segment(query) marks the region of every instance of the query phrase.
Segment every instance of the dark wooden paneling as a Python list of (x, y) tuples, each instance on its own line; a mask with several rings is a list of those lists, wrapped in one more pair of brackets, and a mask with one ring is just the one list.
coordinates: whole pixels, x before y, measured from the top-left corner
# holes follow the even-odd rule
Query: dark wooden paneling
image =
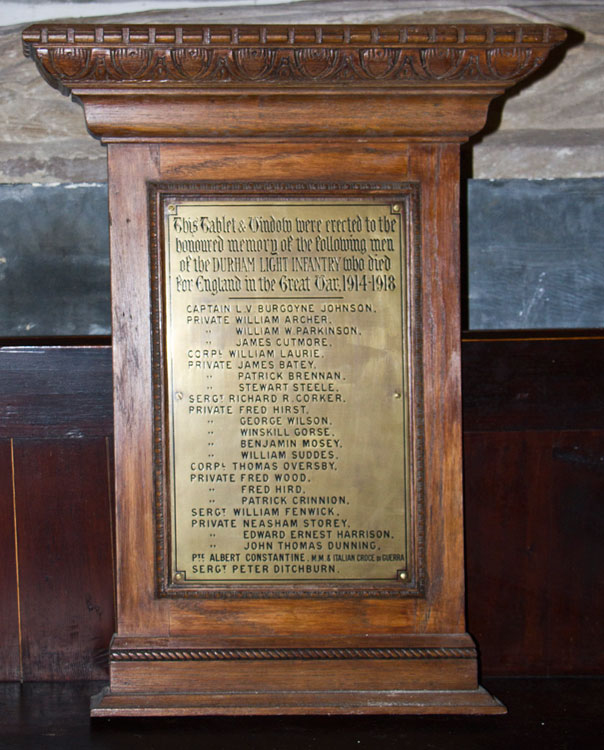
[(599, 674), (604, 672), (604, 653), (601, 648), (604, 608), (601, 587), (604, 552), (604, 432), (531, 432), (475, 433), (465, 435), (465, 498), (467, 585), (469, 628), (480, 644), (484, 674)]
[(19, 625), (17, 574), (15, 547), (11, 449), (11, 442), (7, 440), (0, 440), (0, 680), (20, 680)]
[[(604, 423), (604, 389), (595, 386), (604, 380), (604, 338), (572, 338), (508, 340), (502, 339), (464, 340), (462, 353), (464, 409), (464, 427), (466, 431), (484, 430), (489, 431), (549, 429), (599, 429)], [(4, 347), (0, 348), (0, 437), (67, 437), (109, 435), (113, 432), (111, 398), (111, 354), (108, 346), (82, 347)]]
[(549, 528), (551, 551), (548, 561), (546, 592), (549, 608), (548, 629), (550, 640), (547, 656), (551, 671), (566, 674), (604, 674), (604, 594), (604, 422), (599, 431), (571, 432), (559, 434), (553, 445), (551, 467), (551, 481), (552, 491), (549, 499), (552, 521)]
[(111, 389), (112, 385), (111, 356), (109, 347), (0, 347), (0, 437), (62, 437), (67, 438), (112, 435)]
[(29, 347), (5, 346), (0, 349), (0, 550), (1, 578), (0, 598), (1, 676), (5, 679), (19, 679), (19, 652), (14, 537), (12, 474), (9, 437), (14, 439), (15, 493), (19, 547), (23, 673), (25, 680), (106, 678), (106, 649), (113, 630), (113, 570), (111, 554), (111, 471), (112, 451), (111, 352), (108, 346), (45, 346)]
[(106, 442), (103, 438), (61, 440), (15, 440), (14, 446), (15, 486), (19, 547), (23, 672), (25, 679), (49, 680), (82, 678), (101, 679), (106, 676), (105, 651), (114, 628), (112, 564), (110, 545), (111, 536)]
[(600, 543), (604, 530), (604, 338), (593, 333), (577, 332), (572, 339), (551, 336), (530, 340), (477, 340), (464, 343), (464, 396), (465, 506), (469, 629), (480, 642), (484, 672), (492, 674), (595, 674), (604, 672), (604, 656), (599, 644), (603, 636), (604, 601), (600, 595), (604, 548)]
[(529, 338), (507, 340), (503, 338), (466, 340), (463, 345), (462, 367), (463, 373), (464, 431), (544, 430), (561, 429), (602, 429), (604, 423), (604, 338), (575, 332), (572, 338)]
[[(540, 341), (496, 340), (466, 341), (463, 346), (467, 576), (469, 629), (479, 642), (485, 674), (563, 674), (604, 672), (601, 644), (604, 600), (599, 589), (603, 566), (604, 430), (604, 366), (604, 339), (589, 338)], [(111, 449), (107, 455), (105, 437), (112, 435), (111, 354), (108, 347), (43, 348), (41, 355), (30, 349), (0, 349), (0, 661), (2, 679), (18, 678), (18, 631), (9, 436), (37, 438), (15, 440), (17, 504), (24, 641), (24, 669), (28, 679), (105, 677), (99, 657), (112, 633), (112, 569), (109, 542), (111, 536), (107, 473), (111, 470)]]

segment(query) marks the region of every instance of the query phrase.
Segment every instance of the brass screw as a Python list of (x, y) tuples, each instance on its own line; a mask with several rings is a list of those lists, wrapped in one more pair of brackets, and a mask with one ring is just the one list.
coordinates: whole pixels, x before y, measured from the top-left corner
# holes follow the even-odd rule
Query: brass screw
[(168, 211), (169, 213), (173, 213), (177, 210), (176, 209), (175, 205), (171, 204), (169, 205), (168, 206)]
[(407, 578), (407, 574), (405, 571), (401, 571), (399, 574), (399, 578), (402, 580), (406, 580)]
[(184, 577), (182, 573), (180, 572), (178, 572), (174, 574), (174, 580), (175, 582), (179, 582), (183, 581)]
[(398, 204), (394, 204), (392, 207), (392, 211), (395, 212), (399, 212), (400, 210), (400, 205)]
[(183, 398), (183, 393), (181, 392), (176, 392), (176, 396), (177, 400), (182, 400)]
[(394, 398), (397, 399), (401, 399), (401, 393), (399, 391), (395, 391), (393, 395)]

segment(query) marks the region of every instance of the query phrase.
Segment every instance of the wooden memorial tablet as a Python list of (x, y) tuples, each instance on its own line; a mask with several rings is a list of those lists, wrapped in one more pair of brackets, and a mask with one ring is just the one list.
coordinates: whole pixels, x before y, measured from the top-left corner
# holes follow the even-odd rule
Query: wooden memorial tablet
[(458, 193), (459, 145), (483, 126), (490, 100), (537, 68), (565, 32), (550, 26), (208, 26), (56, 26), (32, 26), (24, 32), (25, 48), (49, 82), (81, 101), (89, 130), (108, 144), (111, 239), (117, 525), (117, 630), (110, 649), (111, 686), (93, 702), (93, 716), (267, 713), (502, 713), (505, 708), (478, 685), (476, 646), (465, 630), (464, 600), (460, 380)]

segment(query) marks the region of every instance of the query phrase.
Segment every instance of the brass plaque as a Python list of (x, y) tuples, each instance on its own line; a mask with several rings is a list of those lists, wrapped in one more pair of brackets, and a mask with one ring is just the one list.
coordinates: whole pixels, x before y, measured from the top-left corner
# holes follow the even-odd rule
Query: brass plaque
[(178, 195), (163, 203), (164, 342), (170, 544), (170, 581), (172, 585), (287, 582), (404, 581), (408, 575), (410, 548), (410, 463), (405, 217), (401, 204), (383, 199), (198, 200)]

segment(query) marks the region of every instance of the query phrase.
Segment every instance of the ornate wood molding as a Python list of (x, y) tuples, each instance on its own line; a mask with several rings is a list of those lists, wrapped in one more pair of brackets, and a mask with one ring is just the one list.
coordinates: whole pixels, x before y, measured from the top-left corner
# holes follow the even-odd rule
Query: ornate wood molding
[(36, 26), (25, 29), (23, 36), (25, 54), (33, 58), (46, 79), (66, 92), (74, 88), (100, 87), (107, 84), (123, 86), (217, 87), (228, 86), (360, 86), (364, 85), (401, 86), (424, 84), (480, 83), (511, 84), (527, 76), (541, 64), (551, 47), (563, 41), (566, 32), (554, 26), (448, 26), (249, 26), (233, 27), (211, 26)]
[(476, 655), (476, 648), (424, 648), (268, 648), (196, 649), (179, 648), (165, 649), (114, 649), (110, 651), (111, 661), (258, 661), (309, 660), (380, 659), (392, 660), (399, 659), (474, 659)]

